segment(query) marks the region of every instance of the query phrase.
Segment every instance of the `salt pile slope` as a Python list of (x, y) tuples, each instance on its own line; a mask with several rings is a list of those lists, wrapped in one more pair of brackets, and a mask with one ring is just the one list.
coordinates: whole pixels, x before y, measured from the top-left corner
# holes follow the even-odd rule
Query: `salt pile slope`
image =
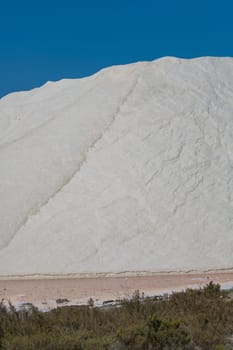
[(204, 58), (189, 60), (164, 58), (159, 60), (109, 68), (87, 78), (49, 83), (40, 88), (27, 92), (11, 94), (0, 100), (0, 275), (90, 273), (134, 271), (179, 271), (233, 268), (233, 58)]

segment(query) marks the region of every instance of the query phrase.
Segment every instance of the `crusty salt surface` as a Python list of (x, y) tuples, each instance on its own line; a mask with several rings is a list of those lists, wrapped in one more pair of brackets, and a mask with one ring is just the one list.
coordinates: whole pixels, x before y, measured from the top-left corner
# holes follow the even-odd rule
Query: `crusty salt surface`
[(108, 272), (115, 273), (127, 271), (178, 271), (233, 268), (233, 58), (202, 58), (187, 60), (167, 57), (150, 62), (144, 62), (105, 69), (88, 78), (50, 82), (39, 88), (26, 92), (14, 93), (0, 99), (0, 275), (95, 273)]

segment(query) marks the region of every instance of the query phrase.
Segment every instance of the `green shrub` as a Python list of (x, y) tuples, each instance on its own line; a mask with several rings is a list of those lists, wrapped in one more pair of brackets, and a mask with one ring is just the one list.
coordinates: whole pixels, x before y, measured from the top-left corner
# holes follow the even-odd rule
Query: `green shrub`
[(120, 350), (130, 349), (135, 350), (177, 350), (181, 349), (218, 350), (228, 350), (233, 348), (229, 341), (233, 333), (233, 300), (220, 290), (220, 286), (211, 283), (205, 287), (198, 290), (189, 289), (185, 292), (175, 293), (168, 299), (160, 300), (141, 297), (140, 293), (136, 291), (131, 299), (122, 301), (121, 307), (111, 307), (106, 309), (96, 308), (92, 305), (83, 307), (67, 306), (55, 309), (47, 313), (43, 313), (32, 306), (26, 310), (18, 311), (10, 304), (8, 310), (1, 302), (0, 307), (0, 350)]

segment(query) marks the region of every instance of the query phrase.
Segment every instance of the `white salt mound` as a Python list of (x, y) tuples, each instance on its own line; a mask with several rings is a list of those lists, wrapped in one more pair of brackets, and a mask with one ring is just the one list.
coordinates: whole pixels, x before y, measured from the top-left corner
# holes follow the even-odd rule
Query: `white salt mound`
[(205, 58), (186, 60), (171, 58), (164, 58), (155, 61), (108, 68), (88, 78), (50, 82), (39, 88), (26, 92), (14, 93), (0, 99), (0, 275), (51, 274), (151, 271), (185, 271), (190, 270), (225, 269), (233, 267), (233, 58)]

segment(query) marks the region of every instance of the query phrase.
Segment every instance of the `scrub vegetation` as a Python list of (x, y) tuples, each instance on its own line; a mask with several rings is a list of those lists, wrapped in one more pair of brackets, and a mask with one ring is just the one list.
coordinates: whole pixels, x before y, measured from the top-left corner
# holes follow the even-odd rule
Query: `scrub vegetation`
[(7, 308), (2, 301), (0, 308), (0, 350), (7, 350), (122, 350), (126, 349), (159, 350), (179, 349), (200, 350), (226, 350), (233, 349), (232, 339), (233, 335), (233, 301), (231, 292), (222, 291), (219, 286), (210, 282), (206, 287), (196, 290), (188, 289), (184, 292), (174, 293), (168, 298), (145, 298), (136, 291), (131, 299), (121, 301), (120, 305), (97, 308), (91, 303), (87, 306), (70, 306), (60, 307), (48, 312), (41, 312), (36, 308), (30, 305), (27, 309), (18, 311), (11, 305)]

